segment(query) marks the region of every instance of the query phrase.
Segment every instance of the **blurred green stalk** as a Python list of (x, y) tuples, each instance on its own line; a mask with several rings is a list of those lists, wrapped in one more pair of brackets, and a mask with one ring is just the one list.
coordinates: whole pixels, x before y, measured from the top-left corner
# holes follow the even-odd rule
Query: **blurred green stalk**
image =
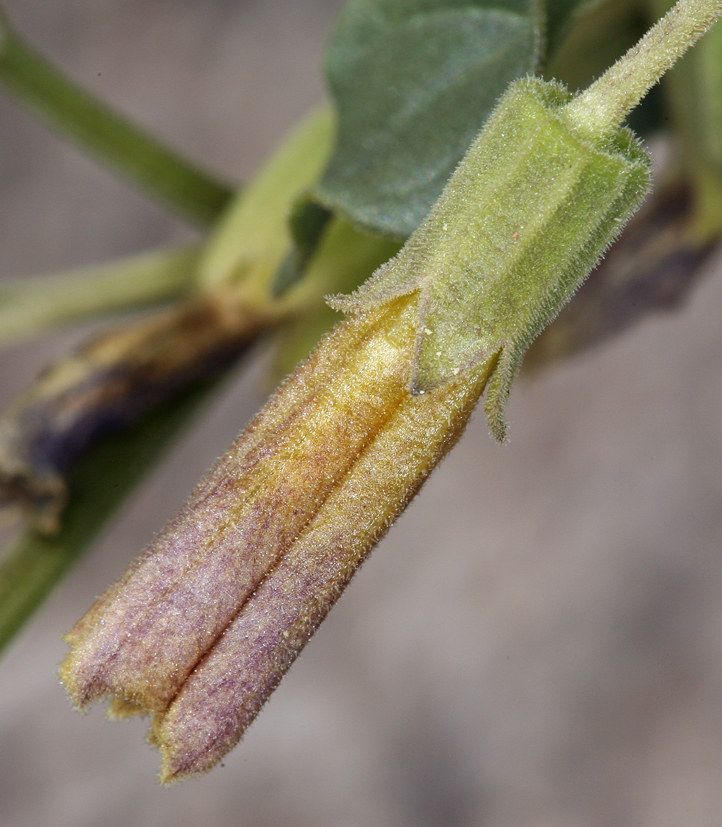
[(163, 203), (197, 224), (207, 226), (213, 223), (232, 195), (232, 188), (196, 166), (71, 81), (9, 28), (6, 18), (0, 11), (0, 80), (23, 104), (46, 120), (50, 125)]
[(144, 254), (116, 261), (51, 275), (20, 279), (0, 284), (0, 348), (20, 338), (37, 334), (45, 329), (99, 315), (178, 298), (193, 288), (200, 247), (194, 244), (183, 247)]

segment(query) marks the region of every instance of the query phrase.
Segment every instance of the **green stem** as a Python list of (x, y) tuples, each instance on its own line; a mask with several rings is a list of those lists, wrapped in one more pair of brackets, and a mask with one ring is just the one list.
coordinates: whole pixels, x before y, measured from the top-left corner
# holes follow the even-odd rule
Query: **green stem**
[(600, 78), (566, 107), (567, 116), (583, 133), (593, 137), (610, 131), (617, 127), (661, 77), (716, 21), (722, 13), (722, 0), (680, 0), (673, 8), (632, 48)]
[(40, 115), (55, 128), (154, 196), (195, 223), (205, 226), (212, 224), (232, 194), (232, 189), (193, 164), (74, 83), (8, 28), (6, 20), (0, 15), (0, 81), (28, 107)]
[(0, 348), (16, 339), (35, 334), (48, 328), (92, 316), (154, 303), (175, 298), (191, 289), (193, 285), (199, 253), (198, 245), (194, 245), (136, 256), (126, 259), (48, 276), (42, 276), (3, 283), (0, 287)]
[(286, 138), (229, 207), (210, 238), (198, 268), (198, 283), (201, 290), (232, 289), (247, 303), (263, 306), (274, 301), (273, 286), (279, 268), (292, 247), (289, 218), (297, 201), (305, 195), (320, 175), (329, 157), (334, 135), (333, 112), (327, 104), (323, 104), (308, 114)]

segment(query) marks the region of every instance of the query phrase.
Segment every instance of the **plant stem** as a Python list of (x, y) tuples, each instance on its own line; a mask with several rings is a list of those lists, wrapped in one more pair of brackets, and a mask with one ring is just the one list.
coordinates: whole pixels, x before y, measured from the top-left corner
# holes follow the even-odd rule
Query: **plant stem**
[(322, 171), (330, 152), (334, 134), (333, 113), (328, 105), (324, 104), (308, 114), (286, 138), (229, 207), (213, 232), (199, 264), (198, 283), (201, 290), (236, 289), (238, 297), (242, 291), (244, 301), (262, 305), (275, 300), (272, 295), (274, 282), (279, 268), (293, 246), (288, 219), (297, 200), (305, 195)]
[(677, 4), (631, 49), (584, 92), (565, 107), (567, 116), (583, 133), (592, 137), (609, 132), (621, 123), (629, 112), (634, 108), (661, 77), (716, 21), (722, 13), (722, 0), (680, 0)]
[(0, 348), (17, 339), (38, 333), (45, 329), (99, 314), (128, 309), (175, 298), (189, 291), (193, 285), (199, 253), (199, 246), (193, 245), (133, 257), (67, 272), (8, 282), (0, 286)]
[(28, 107), (58, 130), (161, 201), (197, 224), (205, 226), (212, 224), (232, 194), (232, 188), (203, 171), (145, 131), (74, 83), (26, 43), (8, 27), (6, 19), (0, 14), (0, 81)]

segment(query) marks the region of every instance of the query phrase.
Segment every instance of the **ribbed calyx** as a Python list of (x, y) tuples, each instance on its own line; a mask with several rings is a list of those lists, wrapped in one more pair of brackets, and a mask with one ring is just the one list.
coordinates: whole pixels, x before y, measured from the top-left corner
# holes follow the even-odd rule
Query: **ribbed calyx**
[(650, 185), (650, 161), (629, 129), (619, 128), (595, 141), (587, 140), (566, 117), (566, 107), (573, 97), (562, 85), (528, 77), (511, 85), (426, 219), (400, 253), (351, 296), (333, 298), (333, 307), (354, 313), (421, 290), (412, 381), (413, 393), (426, 393), (472, 366), (493, 358), (497, 362), (487, 393), (487, 411), (492, 432), (501, 440), (506, 433), (502, 409), (526, 348), (576, 291), (641, 202)]

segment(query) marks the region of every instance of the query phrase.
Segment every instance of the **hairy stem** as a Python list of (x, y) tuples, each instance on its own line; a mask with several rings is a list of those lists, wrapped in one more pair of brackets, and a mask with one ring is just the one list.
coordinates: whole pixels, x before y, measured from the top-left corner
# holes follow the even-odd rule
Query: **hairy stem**
[(633, 47), (592, 85), (566, 107), (567, 115), (583, 133), (593, 136), (609, 131), (618, 126), (647, 93), (690, 47), (715, 23), (722, 13), (722, 0), (681, 0)]

